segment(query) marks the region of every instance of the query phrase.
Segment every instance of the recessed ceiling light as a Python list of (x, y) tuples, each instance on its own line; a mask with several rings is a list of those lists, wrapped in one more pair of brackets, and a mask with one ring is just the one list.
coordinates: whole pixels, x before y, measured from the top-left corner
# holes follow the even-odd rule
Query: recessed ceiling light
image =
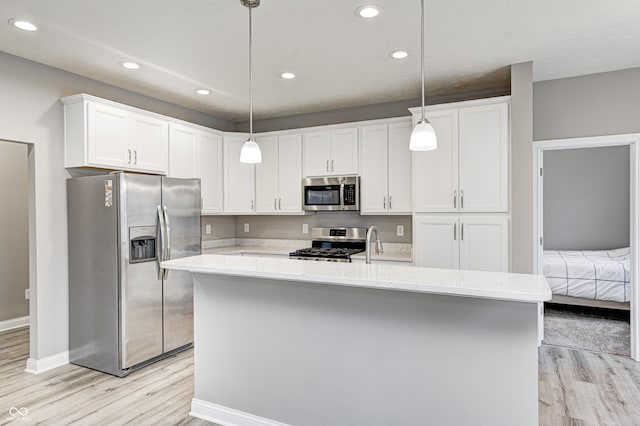
[(22, 20), (14, 19), (10, 19), (9, 22), (10, 23), (17, 28), (22, 29), (20, 30), (28, 31), (32, 32), (37, 30), (38, 29), (36, 25), (30, 22)]
[(397, 50), (390, 52), (388, 55), (394, 59), (403, 59), (407, 57), (408, 57), (408, 52), (404, 50)]
[(281, 78), (286, 79), (291, 79), (295, 78), (295, 74), (290, 72), (284, 72), (281, 74)]
[(378, 16), (381, 11), (381, 7), (376, 5), (365, 5), (358, 7), (355, 12), (357, 16), (359, 16), (363, 18), (373, 18), (377, 16)]
[(121, 62), (121, 66), (127, 69), (132, 70), (137, 70), (141, 68), (142, 67), (140, 64), (133, 62)]
[(209, 95), (211, 93), (210, 90), (206, 89), (196, 89), (195, 92), (200, 95)]

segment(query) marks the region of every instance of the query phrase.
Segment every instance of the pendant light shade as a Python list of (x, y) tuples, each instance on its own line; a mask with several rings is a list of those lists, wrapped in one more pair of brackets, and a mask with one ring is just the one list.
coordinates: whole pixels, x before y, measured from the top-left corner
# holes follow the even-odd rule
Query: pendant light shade
[(245, 141), (241, 149), (240, 156), (240, 162), (245, 163), (261, 163), (262, 161), (261, 149), (260, 148), (256, 141), (252, 139), (247, 139), (249, 140)]
[(429, 151), (437, 149), (437, 140), (435, 132), (430, 122), (425, 119), (418, 122), (411, 133), (409, 149), (413, 151)]
[(252, 8), (258, 7), (260, 4), (260, 0), (240, 0), (241, 4), (249, 9), (249, 81), (250, 103), (250, 107), (249, 126), (250, 130), (248, 139), (242, 146), (240, 154), (240, 162), (245, 163), (261, 163), (262, 161), (261, 149), (253, 137), (253, 107), (252, 84)]
[(424, 55), (424, 23), (425, 19), (424, 14), (424, 0), (421, 0), (421, 71), (422, 93), (422, 117), (416, 124), (412, 132), (410, 139), (409, 149), (413, 151), (429, 151), (437, 149), (437, 138), (432, 125), (425, 116), (425, 100)]

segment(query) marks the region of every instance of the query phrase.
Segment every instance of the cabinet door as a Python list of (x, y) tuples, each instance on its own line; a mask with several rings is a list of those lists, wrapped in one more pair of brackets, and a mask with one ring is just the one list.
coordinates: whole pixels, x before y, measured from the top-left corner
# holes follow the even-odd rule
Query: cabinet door
[(411, 120), (407, 118), (407, 122), (389, 123), (388, 128), (388, 204), (390, 213), (407, 214), (411, 214), (412, 210), (412, 157), (409, 148), (409, 141), (412, 129)]
[(457, 199), (458, 183), (458, 110), (440, 111), (429, 113), (428, 117), (435, 131), (438, 145), (437, 150), (413, 153), (413, 196), (415, 212), (456, 212), (458, 207)]
[(388, 153), (387, 149), (388, 143), (388, 129), (386, 124), (380, 125), (365, 126), (361, 128), (361, 185), (360, 190), (361, 214), (387, 213), (388, 209)]
[(445, 215), (440, 216), (418, 215), (414, 215), (413, 224), (413, 228), (414, 260), (415, 266), (454, 269), (459, 268), (459, 229), (457, 216)]
[(255, 168), (254, 164), (241, 163), (239, 159), (242, 146), (247, 138), (246, 135), (224, 135), (224, 211), (227, 213), (253, 213), (255, 210)]
[(501, 104), (487, 105), (460, 109), (460, 154), (460, 182), (459, 187), (461, 192), (460, 211), (471, 212), (508, 212), (508, 104)]
[(358, 133), (357, 128), (349, 128), (331, 131), (331, 147), (330, 174), (335, 175), (341, 175), (358, 174)]
[(203, 213), (219, 213), (223, 211), (223, 158), (222, 137), (217, 134), (208, 132), (200, 131), (197, 141), (197, 164), (198, 176), (201, 180), (201, 193), (203, 205)]
[(508, 233), (508, 218), (503, 216), (492, 216), (488, 217), (478, 216), (462, 216), (460, 220), (460, 269), (502, 272), (508, 272), (509, 268)]
[(303, 137), (303, 153), (304, 161), (303, 170), (304, 176), (324, 176), (330, 174), (330, 132), (326, 131), (314, 132), (305, 133)]
[(255, 165), (256, 179), (256, 211), (260, 213), (273, 213), (278, 211), (278, 172), (279, 168), (278, 159), (278, 136), (268, 136), (266, 137), (258, 137), (257, 142), (261, 148), (262, 156), (262, 162)]
[(124, 111), (120, 109), (95, 103), (88, 103), (88, 111), (87, 124), (88, 132), (87, 155), (88, 165), (98, 167), (112, 167), (118, 169), (126, 169), (131, 167), (133, 153), (129, 145), (130, 136), (129, 121), (129, 115)]
[(198, 176), (197, 161), (198, 163), (197, 142), (197, 130), (193, 128), (178, 125), (170, 124), (169, 131), (169, 176), (179, 178), (194, 178)]
[(136, 114), (132, 114), (133, 139), (131, 144), (134, 151), (133, 160), (133, 165), (137, 170), (154, 172), (167, 174), (168, 165), (168, 122), (154, 118)]
[(302, 138), (301, 134), (292, 134), (288, 135), (279, 136), (278, 149), (278, 186), (279, 190), (278, 199), (278, 211), (290, 213), (302, 213)]

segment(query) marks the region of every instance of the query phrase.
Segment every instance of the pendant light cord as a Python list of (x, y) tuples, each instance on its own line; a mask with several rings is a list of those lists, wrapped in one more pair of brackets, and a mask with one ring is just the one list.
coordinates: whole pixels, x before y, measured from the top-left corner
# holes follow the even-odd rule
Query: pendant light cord
[(424, 23), (425, 19), (424, 14), (424, 0), (421, 0), (421, 71), (422, 93), (422, 121), (425, 122), (425, 87), (424, 66)]
[(249, 124), (250, 128), (250, 132), (249, 139), (253, 141), (253, 122), (252, 118), (253, 114), (253, 107), (252, 84), (252, 6), (250, 1), (248, 6), (249, 10), (249, 78), (250, 100), (250, 122)]

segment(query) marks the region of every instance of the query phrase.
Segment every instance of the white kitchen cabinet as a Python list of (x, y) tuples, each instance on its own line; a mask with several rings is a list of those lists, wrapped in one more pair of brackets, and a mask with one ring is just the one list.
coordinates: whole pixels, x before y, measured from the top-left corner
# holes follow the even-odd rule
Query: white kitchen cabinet
[(414, 218), (413, 228), (414, 260), (416, 266), (455, 269), (476, 270), (500, 272), (509, 272), (509, 236), (508, 217), (504, 215), (433, 215), (416, 214)]
[(407, 120), (361, 127), (360, 147), (361, 157), (360, 169), (361, 173), (361, 214), (383, 214), (387, 213), (404, 214), (410, 214), (412, 210), (411, 199), (411, 153), (408, 147), (409, 139), (411, 132), (411, 119)]
[(302, 134), (289, 134), (287, 135), (273, 135), (258, 137), (257, 141), (262, 151), (263, 162), (256, 165), (256, 213), (302, 213), (302, 190), (301, 186), (302, 174)]
[[(509, 138), (508, 105), (506, 101), (491, 101), (491, 103), (476, 105), (472, 102), (460, 107), (447, 110), (427, 111), (427, 118), (431, 121), (438, 139), (438, 149), (431, 151), (414, 153), (414, 212), (508, 212), (508, 190)], [(412, 109), (415, 123), (421, 116), (419, 109)]]
[(220, 134), (197, 127), (171, 123), (169, 131), (169, 176), (180, 178), (199, 178), (201, 182), (202, 214), (208, 214), (222, 213), (223, 209), (223, 177), (222, 138)]
[(65, 167), (87, 167), (164, 174), (168, 172), (168, 122), (152, 113), (146, 113), (140, 110), (90, 96), (82, 94), (60, 99), (64, 103), (65, 137)]
[(224, 148), (224, 212), (230, 214), (248, 214), (255, 213), (256, 209), (255, 200), (255, 164), (240, 163), (240, 153), (242, 146), (247, 139), (247, 135), (229, 133), (225, 133), (223, 138)]
[(304, 133), (303, 148), (304, 164), (303, 171), (305, 176), (349, 175), (358, 174), (358, 128), (341, 128), (332, 130), (314, 131)]

